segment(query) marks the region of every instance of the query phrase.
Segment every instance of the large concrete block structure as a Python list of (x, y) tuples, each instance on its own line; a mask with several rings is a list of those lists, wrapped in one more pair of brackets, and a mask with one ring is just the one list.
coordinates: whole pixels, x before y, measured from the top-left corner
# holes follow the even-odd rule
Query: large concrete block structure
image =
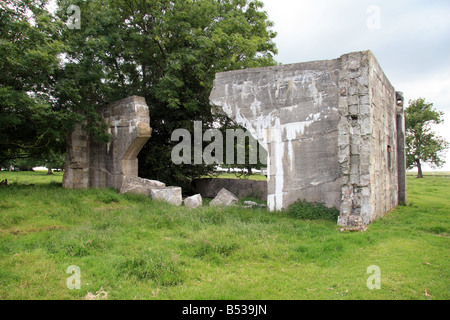
[(393, 88), (371, 51), (344, 54), (339, 59), (217, 73), (209, 100), (251, 133), (268, 152), (268, 206), (271, 211), (284, 209), (299, 199), (314, 202), (321, 202), (330, 207), (335, 207), (340, 210), (339, 225), (367, 224), (395, 208), (399, 202), (406, 201), (403, 95)]
[(167, 187), (163, 182), (145, 179), (138, 177), (138, 154), (151, 136), (149, 109), (143, 97), (132, 96), (110, 104), (99, 110), (107, 126), (108, 133), (113, 137), (110, 143), (98, 143), (84, 130), (81, 125), (77, 125), (75, 129), (67, 138), (66, 164), (62, 187), (72, 189), (103, 188), (114, 188), (120, 190), (120, 193), (133, 193), (146, 195), (155, 200), (165, 201), (179, 207), (182, 202), (182, 189), (178, 187)]
[(63, 187), (73, 189), (98, 188), (105, 188), (109, 187), (121, 189), (125, 180), (135, 180), (138, 176), (138, 161), (137, 156), (151, 135), (149, 109), (143, 97), (132, 96), (106, 106), (100, 111), (104, 120), (108, 126), (108, 133), (112, 135), (112, 140), (109, 144), (95, 142), (87, 132), (83, 130), (81, 125), (77, 125), (75, 130), (68, 138), (67, 145), (65, 174), (63, 180)]

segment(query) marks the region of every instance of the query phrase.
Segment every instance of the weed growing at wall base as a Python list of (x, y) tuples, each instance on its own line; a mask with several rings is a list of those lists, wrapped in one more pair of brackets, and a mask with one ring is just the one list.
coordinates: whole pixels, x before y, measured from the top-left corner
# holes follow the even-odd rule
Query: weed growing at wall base
[(337, 221), (339, 215), (339, 211), (335, 208), (329, 208), (324, 205), (320, 203), (311, 203), (301, 200), (291, 204), (287, 210), (288, 214), (296, 218), (307, 220), (324, 220)]

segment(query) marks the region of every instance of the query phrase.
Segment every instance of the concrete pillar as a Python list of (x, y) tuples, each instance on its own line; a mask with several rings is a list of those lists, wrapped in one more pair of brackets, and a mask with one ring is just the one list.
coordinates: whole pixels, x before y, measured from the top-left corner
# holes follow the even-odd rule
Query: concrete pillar
[(100, 110), (102, 116), (108, 127), (108, 133), (112, 135), (112, 141), (108, 144), (95, 142), (78, 124), (75, 130), (69, 137), (67, 146), (66, 167), (63, 182), (63, 188), (106, 188), (110, 187), (120, 189), (125, 178), (138, 178), (138, 163), (137, 156), (151, 135), (149, 111), (143, 97), (133, 96), (113, 103)]
[(407, 195), (406, 191), (407, 189), (406, 174), (406, 153), (405, 130), (405, 117), (403, 103), (404, 103), (403, 92), (396, 92), (397, 100), (397, 141), (398, 181), (398, 203), (406, 203), (407, 199)]
[(82, 124), (77, 124), (74, 130), (67, 138), (66, 156), (65, 167), (65, 171), (62, 184), (64, 188), (73, 189), (85, 189), (89, 187), (90, 156), (90, 137), (82, 128)]

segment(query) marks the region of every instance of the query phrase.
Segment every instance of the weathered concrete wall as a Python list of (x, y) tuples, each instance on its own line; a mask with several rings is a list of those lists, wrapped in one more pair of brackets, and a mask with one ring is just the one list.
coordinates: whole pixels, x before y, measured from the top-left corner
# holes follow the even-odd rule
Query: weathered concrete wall
[(341, 214), (338, 224), (347, 225), (362, 223), (367, 224), (391, 210), (397, 206), (399, 192), (398, 147), (397, 143), (399, 136), (397, 132), (397, 106), (396, 91), (386, 77), (372, 53), (368, 51), (353, 53), (341, 56), (341, 67), (339, 79), (340, 94), (339, 105), (341, 120), (339, 124), (339, 159), (342, 175), (342, 203), (340, 208)]
[(64, 188), (77, 189), (85, 189), (89, 187), (90, 156), (90, 139), (88, 134), (83, 130), (81, 125), (77, 124), (74, 130), (67, 138), (67, 142), (65, 166), (65, 170), (62, 184)]
[(399, 188), (399, 179), (404, 171), (402, 167), (402, 138), (405, 132), (398, 129), (402, 126), (402, 107), (397, 104), (397, 95), (371, 52), (367, 51), (343, 55), (339, 59), (229, 72), (217, 74), (210, 98), (212, 104), (221, 107), (226, 114), (248, 130), (268, 152), (268, 206), (270, 210), (280, 210), (299, 199), (321, 203), (339, 208), (341, 213), (338, 223), (344, 225), (367, 223), (391, 210), (398, 204), (399, 196), (405, 194), (403, 187)]
[(404, 102), (403, 92), (396, 92), (397, 102), (397, 124), (396, 128), (397, 132), (397, 153), (398, 165), (397, 163), (398, 171), (398, 203), (406, 203), (407, 199), (407, 195), (406, 174), (406, 145), (405, 136), (406, 130), (405, 125)]
[(339, 73), (339, 59), (328, 61), (323, 61), (229, 72), (217, 74), (210, 98), (212, 104), (220, 106), (227, 115), (248, 130), (268, 152), (268, 206), (270, 210), (280, 210), (300, 198), (310, 201), (321, 201), (330, 206), (339, 206), (341, 201), (340, 178), (340, 170), (338, 160), (337, 127), (339, 120), (338, 104), (339, 92), (336, 85)]
[(113, 137), (112, 142), (107, 144), (96, 143), (83, 129), (81, 125), (77, 125), (75, 131), (68, 137), (66, 160), (66, 168), (63, 181), (63, 187), (76, 189), (85, 188), (102, 188), (109, 187), (120, 189), (124, 180), (128, 177), (133, 178), (138, 176), (138, 163), (137, 156), (140, 151), (151, 135), (149, 111), (144, 98), (133, 96), (108, 105), (101, 110), (102, 117), (108, 125), (108, 131)]
[(381, 68), (373, 56), (371, 56), (370, 64), (371, 66), (369, 75), (370, 79), (370, 97), (372, 112), (372, 129), (371, 150), (370, 154), (372, 158), (371, 162), (370, 173), (372, 193), (371, 200), (372, 211), (367, 214), (362, 211), (362, 218), (373, 220), (382, 216), (396, 207), (398, 203), (398, 187), (397, 156), (397, 137), (396, 124), (397, 120), (396, 93), (394, 88), (390, 83), (384, 74)]
[(229, 191), (234, 194), (240, 198), (251, 197), (257, 198), (266, 201), (267, 199), (267, 181), (259, 181), (240, 179), (196, 179), (192, 181), (192, 186), (193, 192), (199, 194), (205, 198), (214, 198), (219, 192), (223, 188)]

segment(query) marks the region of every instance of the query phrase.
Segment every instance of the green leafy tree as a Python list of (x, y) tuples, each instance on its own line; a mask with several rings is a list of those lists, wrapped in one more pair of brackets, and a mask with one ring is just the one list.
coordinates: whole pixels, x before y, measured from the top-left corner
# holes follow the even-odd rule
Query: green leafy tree
[(415, 167), (418, 169), (418, 178), (423, 178), (422, 167), (422, 163), (428, 163), (436, 167), (441, 167), (445, 163), (444, 158), (444, 152), (449, 146), (447, 141), (432, 131), (431, 124), (443, 124), (443, 112), (435, 110), (432, 103), (428, 103), (422, 98), (410, 101), (408, 106), (405, 111), (406, 127), (406, 141), (407, 163), (408, 170)]
[(227, 123), (211, 113), (209, 97), (216, 72), (246, 68), (274, 65), (273, 55), (277, 52), (273, 39), (276, 34), (269, 29), (272, 25), (263, 9), (263, 2), (252, 0), (94, 0), (89, 1), (73, 0), (59, 0), (58, 17), (63, 21), (68, 18), (66, 9), (71, 5), (79, 6), (81, 14), (81, 29), (64, 29), (62, 37), (68, 46), (65, 56), (65, 65), (58, 84), (58, 102), (65, 108), (79, 112), (81, 118), (87, 121), (85, 126), (103, 140), (104, 129), (100, 124), (97, 111), (99, 107), (130, 95), (144, 96), (150, 110), (152, 137), (139, 156), (140, 176), (156, 179), (169, 183), (179, 183), (209, 173), (214, 166), (174, 165), (171, 160), (171, 150), (178, 142), (171, 142), (171, 134), (176, 129), (184, 128), (193, 133), (194, 121), (201, 121), (206, 129)]
[(62, 43), (58, 38), (58, 31), (63, 25), (44, 9), (47, 1), (43, 0), (5, 0), (0, 3), (0, 150), (0, 165), (19, 159), (35, 157), (54, 148), (59, 148), (62, 144), (57, 142), (64, 140), (63, 133), (64, 121), (67, 117), (67, 113), (57, 107), (52, 95), (56, 80), (55, 75), (60, 66), (60, 60), (59, 56), (64, 47)]
[(14, 167), (14, 170), (19, 171), (32, 171), (34, 166), (38, 166), (42, 163), (38, 160), (33, 158), (20, 158), (12, 161), (11, 165)]

